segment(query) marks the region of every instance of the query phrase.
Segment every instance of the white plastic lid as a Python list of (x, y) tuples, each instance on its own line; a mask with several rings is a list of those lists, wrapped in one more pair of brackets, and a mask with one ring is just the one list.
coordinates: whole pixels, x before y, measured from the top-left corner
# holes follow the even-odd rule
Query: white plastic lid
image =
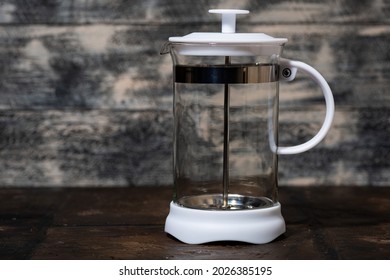
[(236, 14), (247, 14), (250, 12), (247, 10), (223, 9), (217, 9), (215, 10), (209, 10), (209, 13), (217, 13), (222, 15), (222, 24), (221, 33), (215, 32), (196, 32), (180, 37), (170, 37), (168, 41), (175, 43), (200, 43), (219, 44), (217, 43), (226, 44), (259, 44), (276, 45), (280, 46), (287, 42), (287, 38), (275, 38), (271, 36), (267, 35), (263, 33), (235, 33), (236, 21)]

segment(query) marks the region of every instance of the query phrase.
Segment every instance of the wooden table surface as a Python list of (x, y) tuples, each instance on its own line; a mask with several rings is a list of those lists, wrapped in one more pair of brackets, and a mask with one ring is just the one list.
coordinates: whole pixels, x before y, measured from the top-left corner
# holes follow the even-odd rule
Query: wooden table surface
[(192, 245), (184, 244), (169, 236), (164, 231), (164, 222), (168, 213), (171, 196), (171, 189), (167, 187), (147, 187), (145, 188), (0, 188), (0, 259), (188, 259), (390, 259), (390, 188), (334, 187), (280, 187), (280, 196), (283, 214), (287, 225), (286, 233), (271, 243), (262, 245), (254, 245), (236, 242), (218, 242), (200, 245)]

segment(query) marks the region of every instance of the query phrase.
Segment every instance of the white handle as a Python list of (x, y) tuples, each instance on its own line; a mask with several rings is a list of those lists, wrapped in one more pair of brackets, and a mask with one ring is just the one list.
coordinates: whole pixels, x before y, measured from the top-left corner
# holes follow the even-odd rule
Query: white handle
[(290, 60), (282, 58), (279, 63), (280, 63), (280, 74), (281, 80), (292, 81), (295, 77), (296, 73), (298, 69), (307, 74), (319, 85), (323, 93), (325, 99), (326, 107), (326, 113), (324, 121), (322, 126), (318, 133), (314, 137), (308, 141), (302, 144), (294, 146), (286, 147), (277, 147), (277, 154), (295, 154), (304, 152), (312, 148), (322, 141), (326, 135), (330, 128), (334, 115), (334, 101), (331, 89), (326, 81), (320, 73), (312, 67), (302, 62)]

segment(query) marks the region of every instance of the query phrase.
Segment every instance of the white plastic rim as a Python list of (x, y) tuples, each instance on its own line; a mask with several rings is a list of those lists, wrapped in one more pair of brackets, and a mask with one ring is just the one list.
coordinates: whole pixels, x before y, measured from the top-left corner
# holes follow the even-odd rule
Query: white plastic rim
[(318, 132), (313, 138), (306, 142), (302, 144), (294, 146), (284, 147), (277, 147), (277, 154), (283, 155), (290, 154), (296, 154), (304, 152), (312, 148), (321, 142), (324, 138), (328, 132), (331, 126), (333, 120), (335, 108), (333, 95), (331, 90), (328, 84), (321, 74), (317, 70), (305, 63), (298, 61), (289, 60), (284, 58), (280, 59), (281, 71), (285, 68), (291, 68), (292, 72), (295, 73), (296, 69), (300, 70), (304, 73), (308, 74), (320, 87), (324, 96), (325, 100), (326, 108), (326, 113), (324, 121), (321, 128)]
[(179, 240), (188, 244), (199, 244), (218, 241), (237, 241), (255, 244), (260, 244), (269, 243), (285, 232), (285, 222), (281, 214), (281, 205), (278, 203), (271, 207), (265, 208), (241, 210), (205, 210), (188, 208), (180, 206), (173, 202), (170, 203), (170, 211), (165, 224), (165, 231)]
[[(184, 36), (175, 36), (169, 38), (169, 42), (189, 44), (212, 44), (208, 46), (210, 52), (216, 53), (212, 51), (214, 44), (240, 44), (239, 50), (237, 46), (232, 46), (237, 50), (235, 51), (229, 50), (229, 54), (223, 54), (224, 56), (229, 55), (235, 55), (236, 51), (240, 51), (240, 49), (244, 47), (243, 44), (261, 44), (265, 46), (270, 46), (279, 47), (283, 45), (287, 42), (287, 38), (277, 38), (261, 33), (236, 33), (236, 14), (248, 14), (249, 10), (225, 9), (213, 9), (208, 12), (213, 13), (221, 14), (222, 18), (221, 27), (221, 32), (194, 32)], [(197, 52), (192, 48), (195, 46), (188, 46), (190, 49), (190, 55), (203, 55)], [(219, 46), (224, 52), (224, 46)], [(280, 53), (276, 51), (270, 54), (275, 54)], [(211, 56), (215, 54), (207, 54)]]

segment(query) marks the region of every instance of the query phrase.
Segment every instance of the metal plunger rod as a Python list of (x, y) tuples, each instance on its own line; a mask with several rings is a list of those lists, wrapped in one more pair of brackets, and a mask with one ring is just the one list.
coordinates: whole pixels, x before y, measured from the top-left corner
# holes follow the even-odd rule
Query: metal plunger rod
[[(227, 208), (228, 206), (229, 181), (229, 135), (230, 135), (229, 131), (230, 111), (229, 113), (230, 105), (230, 98), (229, 85), (225, 83), (224, 88), (224, 135), (223, 158), (223, 203), (222, 208)], [(225, 60), (225, 65), (230, 65), (230, 57), (226, 55)]]

